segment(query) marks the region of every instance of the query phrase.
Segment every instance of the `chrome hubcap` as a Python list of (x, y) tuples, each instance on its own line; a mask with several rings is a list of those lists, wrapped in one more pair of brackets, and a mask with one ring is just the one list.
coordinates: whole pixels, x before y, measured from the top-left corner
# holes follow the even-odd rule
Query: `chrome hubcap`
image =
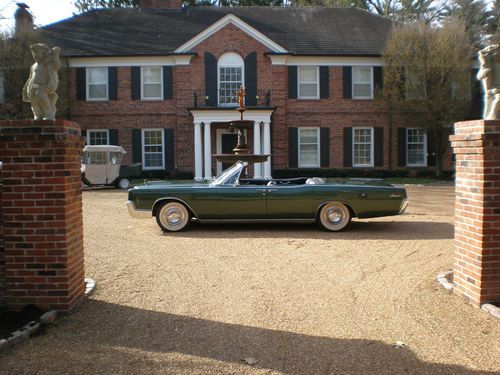
[(333, 207), (328, 209), (326, 215), (329, 221), (334, 224), (338, 224), (343, 221), (343, 213), (341, 209), (337, 207)]
[(167, 210), (166, 215), (166, 219), (169, 225), (175, 226), (180, 224), (181, 222), (182, 224), (183, 215), (181, 211), (179, 209), (175, 208), (171, 208)]

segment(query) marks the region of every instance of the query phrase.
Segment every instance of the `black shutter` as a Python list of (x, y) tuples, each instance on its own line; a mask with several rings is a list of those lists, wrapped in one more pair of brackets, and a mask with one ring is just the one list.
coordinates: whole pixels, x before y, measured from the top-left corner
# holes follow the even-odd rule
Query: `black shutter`
[(108, 67), (108, 84), (109, 100), (117, 100), (117, 95), (118, 89), (117, 84), (118, 86), (117, 75), (117, 67)]
[(77, 100), (86, 100), (86, 68), (77, 68), (76, 71), (76, 96)]
[(384, 132), (382, 127), (375, 127), (374, 130), (374, 166), (377, 167), (382, 167), (383, 165), (383, 157), (384, 155), (383, 150), (384, 136)]
[(173, 99), (173, 70), (171, 66), (163, 66), (163, 98), (164, 100)]
[(291, 98), (296, 98), (298, 97), (297, 88), (297, 66), (288, 66), (288, 97)]
[(323, 168), (328, 168), (330, 165), (330, 143), (329, 134), (330, 136), (329, 128), (323, 127), (321, 128), (320, 129), (320, 166)]
[(352, 99), (352, 67), (350, 66), (343, 66), (343, 98), (346, 99)]
[(329, 98), (329, 67), (327, 66), (320, 66), (320, 98)]
[(435, 166), (436, 164), (435, 146), (435, 142), (433, 137), (431, 136), (433, 135), (428, 134), (426, 138), (427, 138), (427, 165), (430, 166)]
[(165, 165), (166, 169), (171, 169), (175, 168), (174, 157), (175, 157), (174, 138), (174, 129), (164, 129), (164, 147)]
[(119, 144), (118, 130), (116, 129), (110, 129), (109, 132), (109, 143), (110, 145), (114, 145), (118, 146)]
[(214, 55), (205, 51), (204, 59), (205, 57), (205, 94), (206, 98), (205, 102), (207, 106), (217, 106), (217, 61)]
[(374, 66), (376, 67), (373, 67), (374, 81), (374, 95), (381, 95), (383, 87), (383, 68), (378, 66)]
[(136, 100), (140, 100), (141, 98), (141, 68), (138, 66), (132, 66), (131, 69), (131, 99)]
[(245, 59), (245, 85), (246, 97), (245, 95), (246, 106), (256, 106), (257, 104), (257, 53), (252, 51)]
[(290, 168), (297, 168), (298, 166), (298, 128), (289, 127), (288, 131), (289, 139), (288, 149), (289, 147), (289, 163), (288, 163)]
[(83, 137), (86, 145), (87, 143), (87, 130), (81, 129), (81, 137)]
[(343, 166), (346, 167), (352, 167), (352, 136), (353, 130), (352, 132), (352, 127), (347, 127), (343, 129), (343, 143), (344, 149), (343, 151), (344, 155), (344, 159)]
[(407, 133), (406, 128), (398, 128), (398, 144), (397, 142), (398, 148), (398, 167), (406, 167), (406, 153), (407, 137)]
[(133, 163), (142, 162), (142, 136), (141, 129), (132, 129), (132, 159)]
[(480, 81), (475, 77), (477, 77), (478, 69), (472, 69), (471, 78), (471, 109), (469, 117), (471, 119), (481, 119), (483, 116), (483, 97), (481, 89), (481, 85)]

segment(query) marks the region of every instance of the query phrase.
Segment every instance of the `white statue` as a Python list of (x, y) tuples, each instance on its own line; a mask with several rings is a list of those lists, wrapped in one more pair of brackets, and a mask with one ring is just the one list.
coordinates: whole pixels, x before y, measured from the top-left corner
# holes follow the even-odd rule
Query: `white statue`
[(51, 49), (45, 44), (40, 43), (29, 46), (35, 62), (31, 67), (29, 78), (24, 86), (22, 95), (25, 102), (30, 102), (35, 120), (54, 120), (56, 112), (56, 104), (58, 97), (56, 92), (58, 85), (58, 70), (62, 67), (59, 56), (61, 50), (57, 46)]
[(500, 74), (500, 70), (495, 71), (495, 64), (500, 64), (500, 46), (497, 44), (493, 44), (483, 49), (478, 52), (478, 56), (480, 64), (480, 68), (476, 78), (482, 82), (484, 97), (484, 107), (483, 118), (486, 120), (495, 120), (500, 118), (500, 87), (497, 82), (500, 82), (500, 77), (496, 77), (496, 74)]

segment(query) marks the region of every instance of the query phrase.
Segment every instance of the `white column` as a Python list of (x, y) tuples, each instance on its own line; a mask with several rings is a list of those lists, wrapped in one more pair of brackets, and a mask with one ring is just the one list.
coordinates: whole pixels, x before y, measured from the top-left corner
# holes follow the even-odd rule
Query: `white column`
[[(261, 140), (260, 127), (260, 123), (258, 122), (254, 122), (254, 135), (253, 133), (254, 141), (254, 154), (261, 154)], [(261, 163), (255, 163), (254, 166), (254, 178), (262, 178), (261, 165)]]
[(210, 127), (211, 129), (210, 123), (205, 123), (204, 126), (204, 173), (204, 179), (208, 179), (212, 178), (212, 168), (211, 147), (211, 136)]
[(201, 123), (197, 122), (194, 125), (194, 130), (195, 164), (195, 181), (201, 181), (203, 178), (203, 158), (202, 151), (203, 147), (202, 146), (201, 127)]
[[(271, 154), (271, 148), (270, 127), (270, 122), (266, 121), (264, 122), (263, 133), (263, 154)], [(264, 178), (269, 179), (271, 178), (271, 156), (267, 159), (269, 160), (262, 164), (264, 164)]]

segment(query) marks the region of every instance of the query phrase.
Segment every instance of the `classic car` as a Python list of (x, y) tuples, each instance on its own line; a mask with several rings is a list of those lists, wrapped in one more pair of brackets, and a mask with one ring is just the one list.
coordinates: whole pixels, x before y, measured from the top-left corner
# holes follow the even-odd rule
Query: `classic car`
[(285, 222), (316, 222), (326, 231), (339, 231), (347, 227), (353, 217), (361, 219), (402, 214), (408, 203), (405, 189), (396, 187), (379, 180), (354, 179), (330, 183), (321, 178), (263, 179), (254, 179), (244, 178), (247, 163), (237, 162), (209, 183), (179, 184), (152, 182), (129, 189), (127, 205), (130, 214), (134, 217), (154, 217), (162, 231), (173, 232), (187, 229), (193, 218), (201, 223), (210, 222)]
[(126, 152), (121, 146), (109, 145), (86, 145), (83, 150), (81, 166), (82, 178), (83, 183), (88, 186), (102, 185), (113, 186), (123, 189), (128, 189), (131, 184), (131, 179), (141, 177), (142, 167), (142, 163), (136, 163), (125, 166), (121, 165), (122, 157)]

